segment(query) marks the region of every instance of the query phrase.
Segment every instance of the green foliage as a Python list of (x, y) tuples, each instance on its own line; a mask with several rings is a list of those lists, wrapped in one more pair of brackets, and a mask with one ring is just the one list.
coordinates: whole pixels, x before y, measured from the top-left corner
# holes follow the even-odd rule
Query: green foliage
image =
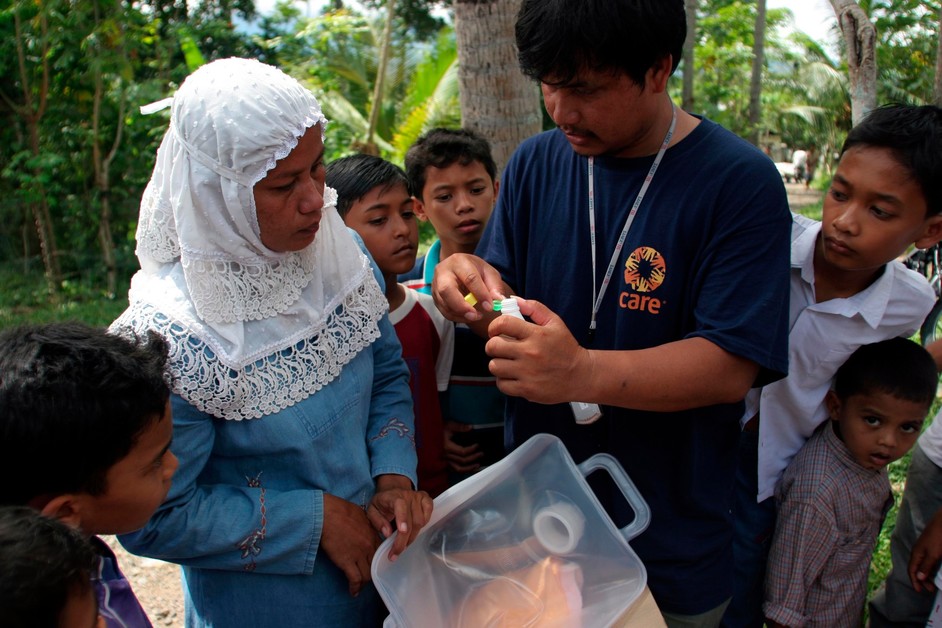
[[(425, 42), (435, 38), (444, 26), (443, 19), (432, 14), (432, 10), (442, 8), (451, 3), (438, 0), (396, 0), (395, 12), (399, 21), (407, 27), (405, 33), (412, 41)], [(387, 0), (364, 0), (363, 4), (372, 9), (384, 8)]]
[[(0, 329), (22, 324), (70, 320), (80, 320), (96, 326), (108, 326), (128, 305), (125, 297), (111, 299), (92, 283), (81, 280), (64, 282), (61, 298), (57, 300), (50, 300), (45, 289), (45, 283), (41, 271), (24, 272), (10, 266), (0, 267), (0, 284), (3, 288), (0, 292)], [(123, 295), (127, 293), (129, 283), (125, 282), (118, 292)]]
[[(0, 193), (0, 263), (31, 275), (40, 271), (39, 246), (32, 210), (42, 199), (49, 205), (65, 283), (58, 287), (67, 295), (74, 285), (88, 286), (92, 295), (105, 273), (99, 252), (98, 229), (104, 200), (93, 168), (93, 144), (109, 152), (121, 133), (111, 166), (112, 186), (108, 193), (119, 278), (126, 282), (137, 266), (133, 253), (138, 204), (167, 122), (167, 112), (142, 117), (139, 106), (167, 97), (202, 62), (225, 56), (253, 56), (283, 68), (309, 85), (321, 99), (330, 124), (327, 136), (328, 159), (370, 148), (364, 144), (370, 110), (379, 108), (377, 151), (398, 164), (417, 136), (433, 126), (457, 127), (460, 123), (454, 31), (429, 11), (449, 4), (438, 0), (397, 0), (389, 66), (379, 103), (371, 103), (379, 55), (383, 0), (368, 0), (360, 4), (333, 0), (323, 15), (308, 19), (289, 0), (282, 0), (271, 13), (259, 17), (251, 0), (146, 0), (130, 3), (119, 0), (10, 0), (0, 6)], [(786, 34), (790, 11), (769, 9), (762, 100), (763, 126), (767, 140), (790, 146), (816, 146), (829, 155), (840, 146), (850, 121), (846, 68), (807, 36)], [(745, 136), (755, 7), (751, 0), (701, 0), (694, 68), (696, 110)], [(939, 0), (873, 0), (861, 3), (877, 24), (881, 101), (927, 102), (931, 95)], [(31, 144), (29, 117), (37, 113), (43, 82), (43, 62), (48, 63), (48, 98), (37, 123), (37, 145)], [(101, 77), (100, 126), (93, 129), (96, 77)], [(24, 51), (25, 74), (20, 74), (17, 45)], [(363, 13), (342, 6), (367, 6)]]
[(897, 102), (915, 104), (924, 104), (933, 102), (933, 84), (938, 43), (938, 32), (940, 9), (940, 0), (879, 0), (859, 3), (868, 13), (877, 31), (878, 103)]
[(394, 146), (393, 160), (402, 163), (407, 150), (421, 135), (435, 127), (459, 128), (461, 124), (458, 85), (458, 66), (454, 32), (449, 28), (441, 31), (435, 47), (430, 49), (423, 61), (419, 63), (400, 110), (400, 123), (393, 134), (392, 142)]

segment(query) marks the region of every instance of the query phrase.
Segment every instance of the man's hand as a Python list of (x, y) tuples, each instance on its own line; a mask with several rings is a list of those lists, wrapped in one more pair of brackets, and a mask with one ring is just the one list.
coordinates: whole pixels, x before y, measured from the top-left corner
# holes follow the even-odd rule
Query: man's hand
[(547, 404), (567, 402), (572, 400), (593, 401), (583, 398), (587, 389), (585, 382), (591, 379), (592, 359), (589, 351), (579, 345), (561, 318), (537, 301), (517, 298), (521, 312), (534, 322), (530, 323), (511, 317), (498, 317), (489, 324), (488, 332), (491, 337), (485, 349), (492, 359), (488, 368), (497, 379), (498, 388), (507, 395), (522, 397), (535, 402)]
[(348, 579), (350, 595), (357, 596), (363, 585), (371, 580), (371, 563), (373, 556), (381, 541), (369, 521), (363, 509), (352, 503), (324, 492), (323, 497), (323, 527), (320, 545), (332, 562), (338, 566)]
[(942, 509), (940, 509), (929, 522), (913, 546), (908, 567), (908, 571), (913, 587), (918, 592), (936, 590), (933, 579), (942, 557)]
[(377, 477), (377, 489), (367, 509), (367, 516), (374, 529), (387, 538), (394, 532), (389, 522), (394, 520), (399, 533), (394, 541), (388, 557), (390, 561), (394, 561), (416, 537), (421, 529), (431, 517), (433, 501), (426, 492), (412, 490), (410, 480), (404, 476), (391, 474)]
[[(436, 266), (432, 287), (432, 294), (437, 307), (447, 319), (458, 322), (473, 322), (482, 319), (481, 311), (491, 312), (491, 301), (509, 293), (509, 289), (502, 280), (497, 270), (475, 255), (455, 253), (449, 256)], [(473, 293), (481, 312), (464, 299), (467, 293)]]

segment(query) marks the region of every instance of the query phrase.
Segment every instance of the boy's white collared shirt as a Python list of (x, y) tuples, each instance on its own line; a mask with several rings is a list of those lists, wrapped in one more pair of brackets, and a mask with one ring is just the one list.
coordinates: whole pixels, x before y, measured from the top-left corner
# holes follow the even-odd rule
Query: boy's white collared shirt
[(827, 416), (824, 399), (836, 371), (859, 346), (899, 336), (908, 337), (916, 331), (935, 302), (935, 295), (925, 278), (897, 261), (890, 262), (881, 276), (867, 288), (853, 296), (814, 303), (814, 250), (821, 223), (799, 215), (793, 215), (791, 258), (789, 357), (789, 374), (787, 378), (748, 392), (743, 423), (759, 412), (758, 492), (757, 502), (773, 496), (775, 487), (791, 459)]

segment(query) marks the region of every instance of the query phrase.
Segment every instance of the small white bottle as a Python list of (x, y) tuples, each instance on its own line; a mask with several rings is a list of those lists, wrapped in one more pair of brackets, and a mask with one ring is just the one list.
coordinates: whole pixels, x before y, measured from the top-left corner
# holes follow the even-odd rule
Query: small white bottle
[[(573, 401), (570, 404), (577, 424), (586, 425), (593, 423), (601, 417), (602, 413), (598, 404)], [(494, 301), (494, 311), (498, 311), (503, 315), (512, 316), (524, 320), (523, 316), (520, 312), (516, 298), (512, 297), (506, 299)]]
[(519, 309), (519, 306), (515, 297), (510, 297), (502, 300), (494, 300), (494, 311), (498, 311), (502, 315), (511, 316), (523, 320), (525, 320)]

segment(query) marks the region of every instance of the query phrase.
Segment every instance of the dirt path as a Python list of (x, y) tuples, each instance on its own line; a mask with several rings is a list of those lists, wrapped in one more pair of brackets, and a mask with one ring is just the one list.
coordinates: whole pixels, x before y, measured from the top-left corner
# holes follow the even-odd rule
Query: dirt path
[(106, 536), (102, 539), (112, 548), (117, 556), (119, 566), (129, 581), (135, 593), (155, 628), (168, 627), (184, 627), (184, 619), (182, 589), (179, 565), (133, 555), (125, 551), (113, 536)]
[(812, 188), (806, 188), (803, 184), (789, 183), (785, 184), (789, 205), (792, 211), (797, 211), (807, 206), (819, 203), (824, 194), (820, 191)]

